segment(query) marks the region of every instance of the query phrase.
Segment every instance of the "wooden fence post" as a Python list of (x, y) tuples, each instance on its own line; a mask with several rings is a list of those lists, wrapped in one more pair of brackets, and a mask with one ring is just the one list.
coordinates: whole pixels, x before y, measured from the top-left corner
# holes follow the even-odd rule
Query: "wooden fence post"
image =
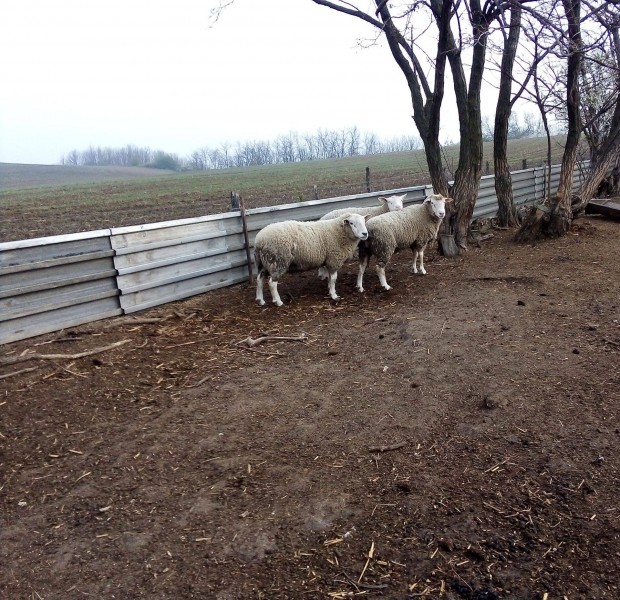
[(527, 169), (527, 159), (523, 159), (522, 164), (522, 169)]
[(319, 199), (318, 187), (317, 185), (313, 185), (313, 189), (315, 201)]
[(244, 202), (241, 196), (236, 192), (231, 194), (231, 205), (234, 193), (234, 199), (240, 213), (242, 224), (247, 264), (249, 280), (251, 284), (253, 281), (253, 271), (249, 240)]
[(239, 202), (239, 194), (236, 192), (231, 191), (230, 196), (230, 204), (231, 210), (239, 210), (240, 207)]
[(370, 167), (366, 167), (366, 186), (367, 192), (370, 192), (371, 191), (370, 180)]

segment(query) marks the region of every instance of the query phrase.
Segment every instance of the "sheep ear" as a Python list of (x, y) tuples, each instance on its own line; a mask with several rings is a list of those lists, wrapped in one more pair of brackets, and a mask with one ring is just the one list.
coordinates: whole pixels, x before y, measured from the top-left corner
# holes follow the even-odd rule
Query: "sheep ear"
[(364, 215), (364, 221), (367, 222), (370, 217), (371, 219), (371, 215)]
[(454, 201), (454, 199), (449, 197), (447, 198), (445, 198), (445, 203), (450, 203)]
[(383, 203), (386, 203), (387, 202), (387, 198), (385, 197), (378, 197), (378, 200)]

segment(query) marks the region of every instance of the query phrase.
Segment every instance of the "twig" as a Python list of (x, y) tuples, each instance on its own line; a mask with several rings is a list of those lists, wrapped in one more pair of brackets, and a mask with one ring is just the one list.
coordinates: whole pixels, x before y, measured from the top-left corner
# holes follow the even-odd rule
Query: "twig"
[(187, 385), (184, 387), (190, 388), (197, 387), (204, 383), (212, 378), (212, 376), (211, 375), (207, 375), (197, 382), (193, 384)]
[(341, 571), (342, 575), (353, 585), (358, 588), (369, 589), (384, 589), (388, 587), (388, 584), (367, 584), (356, 582), (344, 571)]
[(395, 450), (399, 449), (405, 446), (408, 443), (405, 441), (394, 444), (385, 446), (379, 446), (369, 447), (368, 450), (370, 452), (383, 452)]
[(37, 369), (40, 367), (32, 367), (28, 368), (25, 368), (14, 372), (1, 375), (0, 374), (0, 379), (3, 379), (14, 376), (24, 373), (32, 371)]
[(278, 352), (272, 352), (262, 351), (256, 348), (240, 346), (239, 349), (240, 350), (248, 351), (256, 353), (263, 354), (270, 356), (278, 356), (282, 357), (287, 355), (286, 354)]
[(126, 339), (110, 344), (111, 345), (101, 347), (75, 354), (44, 354), (34, 353), (11, 358), (0, 359), (0, 364), (13, 364), (26, 361), (35, 360), (53, 360), (76, 359), (96, 354), (107, 351), (125, 344), (131, 341), (130, 339)]
[(364, 567), (357, 581), (358, 585), (361, 581), (366, 571), (371, 559), (373, 558), (375, 545), (374, 544), (374, 539), (371, 544), (371, 546), (368, 552), (367, 559)]
[(305, 341), (308, 339), (308, 335), (306, 333), (302, 333), (298, 336), (273, 336), (269, 335), (261, 337), (254, 339), (250, 337), (235, 343), (237, 345), (243, 345), (249, 348), (251, 348), (267, 341)]
[(87, 329), (82, 332), (87, 333), (93, 333), (93, 331), (99, 332), (99, 331), (111, 329), (118, 326), (129, 325), (158, 324), (167, 321), (175, 317), (181, 319), (185, 319), (190, 318), (195, 315), (195, 312), (188, 315), (183, 314), (178, 311), (172, 311), (174, 312), (161, 317), (121, 317), (116, 319), (112, 319), (105, 323), (97, 324), (96, 328)]

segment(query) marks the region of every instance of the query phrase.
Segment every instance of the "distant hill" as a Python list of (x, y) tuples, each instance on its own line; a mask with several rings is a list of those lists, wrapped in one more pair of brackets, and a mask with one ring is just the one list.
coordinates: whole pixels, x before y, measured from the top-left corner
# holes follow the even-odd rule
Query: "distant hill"
[(120, 167), (108, 166), (102, 167), (55, 165), (39, 165), (4, 163), (0, 163), (0, 191), (58, 185), (68, 185), (78, 183), (98, 183), (108, 181), (143, 179), (174, 174), (174, 171), (140, 167)]

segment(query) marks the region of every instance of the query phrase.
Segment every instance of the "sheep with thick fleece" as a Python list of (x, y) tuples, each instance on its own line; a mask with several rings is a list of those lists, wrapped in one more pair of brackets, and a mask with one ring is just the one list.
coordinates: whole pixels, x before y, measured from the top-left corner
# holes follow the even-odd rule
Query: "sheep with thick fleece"
[(353, 213), (359, 214), (371, 218), (388, 212), (402, 210), (403, 208), (403, 202), (407, 194), (404, 194), (400, 196), (394, 195), (387, 197), (380, 197), (378, 198), (381, 203), (377, 206), (367, 207), (358, 207), (337, 209), (333, 210), (321, 217), (321, 220), (327, 220)]
[[(403, 209), (403, 204), (406, 194), (400, 196), (394, 195), (387, 197), (379, 197), (381, 204), (377, 206), (367, 207), (361, 207), (338, 209), (333, 210), (323, 216), (320, 220), (327, 220), (343, 216), (352, 212), (358, 214), (372, 218), (381, 214), (394, 211), (398, 211)], [(328, 276), (327, 270), (322, 266), (318, 272), (318, 277), (325, 280)], [(352, 256), (354, 258), (356, 248)]]
[(385, 290), (391, 289), (385, 278), (385, 268), (391, 257), (398, 250), (411, 248), (414, 257), (411, 269), (412, 273), (418, 273), (416, 262), (419, 256), (420, 262), (420, 274), (426, 274), (423, 262), (424, 251), (428, 243), (437, 238), (438, 231), (445, 214), (445, 204), (453, 200), (438, 194), (433, 194), (425, 199), (423, 203), (410, 206), (400, 211), (387, 213), (375, 217), (367, 222), (368, 240), (359, 243), (359, 270), (357, 282), (358, 291), (363, 292), (363, 276), (370, 259), (374, 254), (377, 262), (376, 268), (380, 283)]
[(269, 224), (257, 233), (254, 244), (255, 263), (258, 270), (256, 300), (261, 305), (265, 304), (263, 293), (263, 281), (266, 275), (273, 302), (279, 307), (283, 304), (277, 289), (279, 278), (289, 271), (303, 271), (325, 266), (329, 280), (328, 286), (329, 294), (334, 301), (339, 299), (335, 289), (338, 270), (351, 255), (361, 240), (365, 240), (368, 236), (365, 217), (358, 214), (349, 214), (344, 217), (323, 221), (310, 222), (294, 221), (286, 221)]

